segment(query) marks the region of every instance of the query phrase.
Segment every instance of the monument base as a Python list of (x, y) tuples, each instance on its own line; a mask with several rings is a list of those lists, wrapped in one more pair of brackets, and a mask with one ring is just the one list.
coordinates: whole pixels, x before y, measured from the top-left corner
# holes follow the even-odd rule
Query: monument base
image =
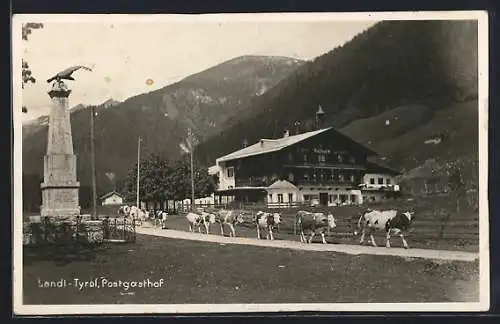
[(42, 196), (41, 217), (56, 217), (61, 219), (70, 219), (80, 215), (79, 196), (79, 182), (75, 182), (62, 185), (41, 183)]

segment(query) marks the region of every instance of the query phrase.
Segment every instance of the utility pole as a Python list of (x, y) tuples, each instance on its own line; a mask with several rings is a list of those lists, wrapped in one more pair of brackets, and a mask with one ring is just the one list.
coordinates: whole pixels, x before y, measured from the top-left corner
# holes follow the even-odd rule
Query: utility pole
[(91, 161), (92, 183), (92, 220), (98, 220), (97, 211), (97, 200), (96, 179), (95, 156), (95, 142), (94, 125), (95, 111), (95, 107), (91, 105), (90, 114), (91, 112), (90, 125), (90, 129), (91, 151)]
[(137, 159), (137, 181), (136, 185), (137, 189), (136, 194), (136, 206), (139, 210), (139, 197), (140, 179), (140, 148), (141, 138), (139, 135), (138, 140)]
[(191, 179), (191, 209), (194, 209), (195, 200), (194, 187), (194, 173), (193, 160), (194, 142), (194, 138), (192, 133), (191, 128), (188, 128), (188, 141), (190, 152), (190, 159)]

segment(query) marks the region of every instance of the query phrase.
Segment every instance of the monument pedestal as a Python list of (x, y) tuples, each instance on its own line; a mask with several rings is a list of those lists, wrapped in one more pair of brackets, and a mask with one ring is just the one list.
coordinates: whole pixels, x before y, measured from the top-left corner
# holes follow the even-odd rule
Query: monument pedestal
[(71, 129), (68, 107), (68, 97), (71, 92), (62, 81), (55, 82), (52, 89), (49, 94), (52, 100), (52, 108), (49, 120), (49, 125), (47, 149), (47, 153), (44, 158), (44, 181), (41, 185), (42, 197), (41, 216), (55, 218), (62, 220), (72, 218), (80, 214), (79, 199), (79, 190), (80, 184), (76, 179), (76, 155), (73, 154), (73, 147)]

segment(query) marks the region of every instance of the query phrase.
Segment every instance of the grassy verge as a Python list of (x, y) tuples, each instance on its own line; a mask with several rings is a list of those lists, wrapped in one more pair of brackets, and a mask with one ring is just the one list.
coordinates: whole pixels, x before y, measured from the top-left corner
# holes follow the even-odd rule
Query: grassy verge
[[(79, 254), (69, 251), (57, 253), (46, 253), (25, 249), (23, 287), (24, 300), (25, 304), (162, 303), (238, 303), (391, 302), (443, 302), (478, 301), (478, 263), (452, 262), (439, 263), (423, 260), (413, 260), (396, 257), (363, 255), (356, 256), (333, 253), (296, 251), (268, 248), (185, 241), (139, 235), (136, 244), (111, 245), (101, 251), (88, 251)], [(103, 276), (111, 281), (121, 281), (165, 280), (161, 288), (131, 288), (126, 291), (122, 288), (86, 288), (80, 291), (76, 287), (56, 288), (39, 288), (39, 281), (56, 281), (62, 279), (73, 282), (74, 278), (90, 281)]]

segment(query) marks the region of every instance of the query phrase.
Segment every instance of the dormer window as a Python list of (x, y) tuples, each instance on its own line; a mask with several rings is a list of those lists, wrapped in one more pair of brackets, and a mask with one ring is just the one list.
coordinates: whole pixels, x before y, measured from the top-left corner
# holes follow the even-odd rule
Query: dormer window
[(234, 169), (233, 167), (229, 167), (227, 170), (227, 176), (228, 178), (232, 178), (234, 175)]

